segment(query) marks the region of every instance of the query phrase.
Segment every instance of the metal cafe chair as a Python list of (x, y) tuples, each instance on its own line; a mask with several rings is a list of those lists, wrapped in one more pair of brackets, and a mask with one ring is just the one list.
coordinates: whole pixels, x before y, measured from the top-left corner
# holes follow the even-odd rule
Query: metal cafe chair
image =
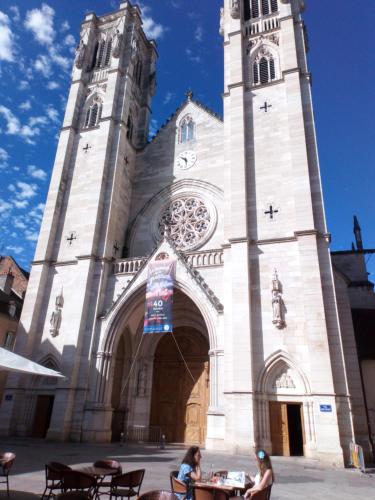
[[(113, 477), (117, 476), (122, 474), (122, 468), (121, 464), (117, 461), (112, 459), (101, 459), (94, 462), (93, 466), (96, 467), (106, 469), (116, 469), (117, 471)], [(112, 477), (108, 480), (104, 478), (97, 481), (97, 495), (99, 496), (103, 494), (110, 494), (111, 481)], [(107, 491), (99, 491), (102, 489), (107, 489)]]
[(96, 495), (97, 481), (95, 477), (86, 473), (75, 470), (68, 470), (63, 472), (62, 477), (62, 482), (63, 492), (72, 491), (77, 491), (86, 492), (91, 499)]
[(6, 483), (7, 489), (7, 495), (9, 498), (9, 474), (11, 467), (12, 467), (16, 457), (15, 453), (8, 452), (0, 454), (0, 478), (5, 478), (2, 480), (0, 479), (0, 483)]
[[(45, 489), (41, 497), (42, 499), (46, 497), (48, 499), (54, 495), (54, 491), (58, 490), (62, 491), (62, 476), (63, 472), (67, 470), (71, 470), (70, 466), (57, 462), (51, 462), (45, 465), (45, 478), (46, 484)], [(46, 494), (48, 490), (48, 495)]]
[(187, 494), (187, 486), (184, 482), (177, 479), (178, 473), (178, 471), (173, 471), (170, 473), (170, 477), (171, 491), (174, 493), (179, 495), (183, 495), (183, 498), (185, 498)]
[(113, 477), (111, 483), (110, 496), (110, 500), (112, 500), (112, 497), (118, 497), (122, 498), (125, 497), (129, 498), (135, 496), (139, 496), (139, 492), (142, 484), (145, 472), (145, 469), (140, 469), (122, 474), (118, 476)]

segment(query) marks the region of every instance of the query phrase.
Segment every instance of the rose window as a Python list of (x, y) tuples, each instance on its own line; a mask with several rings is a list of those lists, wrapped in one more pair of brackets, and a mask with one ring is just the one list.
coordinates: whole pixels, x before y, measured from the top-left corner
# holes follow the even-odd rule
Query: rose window
[(165, 209), (160, 219), (158, 228), (160, 235), (164, 235), (165, 229), (176, 246), (180, 250), (188, 250), (196, 247), (201, 244), (206, 240), (212, 225), (212, 219), (210, 211), (205, 203), (200, 199), (196, 197), (186, 197), (177, 199), (171, 202)]

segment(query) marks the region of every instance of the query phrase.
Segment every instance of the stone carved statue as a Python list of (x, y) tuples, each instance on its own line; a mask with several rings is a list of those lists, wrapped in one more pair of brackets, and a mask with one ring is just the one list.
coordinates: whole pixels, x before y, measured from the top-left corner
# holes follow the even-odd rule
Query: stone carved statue
[(75, 59), (74, 63), (77, 69), (82, 69), (85, 53), (86, 49), (86, 45), (82, 39), (81, 39), (78, 45), (77, 44), (75, 55)]
[(131, 43), (131, 59), (134, 61), (136, 59), (139, 49), (139, 44), (138, 40), (136, 36), (133, 36)]
[(62, 309), (64, 304), (64, 300), (62, 290), (60, 294), (56, 296), (55, 303), (55, 310), (52, 312), (50, 320), (50, 332), (52, 337), (55, 337), (59, 335), (59, 330), (61, 325), (62, 317)]
[(231, 0), (231, 14), (232, 18), (237, 19), (240, 17), (240, 0)]
[(224, 34), (224, 7), (220, 8), (220, 20), (219, 33), (222, 37)]
[(275, 387), (279, 389), (283, 388), (290, 389), (294, 389), (295, 385), (293, 380), (288, 369), (288, 372), (286, 372), (282, 373), (278, 379), (276, 379), (275, 383)]
[(113, 37), (112, 51), (112, 55), (114, 58), (118, 58), (120, 54), (121, 47), (122, 41), (123, 36), (118, 29), (117, 29)]
[(142, 397), (146, 396), (147, 388), (147, 365), (143, 364), (140, 368), (138, 372), (137, 383), (137, 396)]
[(273, 324), (275, 324), (277, 328), (281, 329), (285, 327), (285, 305), (283, 300), (282, 291), (282, 286), (278, 278), (277, 272), (275, 269), (274, 274), (272, 281), (272, 300), (273, 320)]

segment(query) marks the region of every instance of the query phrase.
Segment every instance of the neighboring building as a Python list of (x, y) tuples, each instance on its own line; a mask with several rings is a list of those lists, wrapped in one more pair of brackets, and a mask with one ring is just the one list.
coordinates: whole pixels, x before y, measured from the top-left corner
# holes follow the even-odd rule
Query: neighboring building
[[(338, 464), (348, 459), (350, 442), (355, 441), (370, 455), (367, 422), (349, 303), (339, 303), (347, 292), (340, 276), (336, 278), (342, 290), (337, 303), (322, 198), (311, 97), (311, 80), (306, 61), (306, 43), (302, 0), (225, 0), (220, 23), (225, 55), (224, 121), (192, 98), (192, 93), (149, 144), (147, 140), (155, 78), (156, 46), (144, 36), (139, 8), (122, 1), (119, 11), (99, 17), (91, 13), (84, 18), (68, 102), (18, 336), (19, 351), (68, 375), (68, 379), (49, 386), (30, 378), (13, 376), (1, 406), (0, 433), (19, 435), (47, 435), (48, 439), (108, 442), (130, 427), (161, 427), (169, 441), (204, 443), (208, 449), (248, 452), (258, 445), (278, 455), (303, 455)], [(177, 260), (174, 303), (174, 334), (142, 336), (148, 264), (167, 255)], [(176, 338), (191, 373), (186, 368), (172, 338)]]
[[(17, 330), (20, 317), (29, 274), (21, 268), (17, 264), (11, 256), (0, 256), (0, 346), (13, 351), (15, 343)], [(6, 378), (6, 373), (0, 373), (0, 394), (1, 398)]]
[(375, 249), (366, 249), (363, 245), (361, 229), (357, 217), (354, 217), (354, 233), (356, 243), (352, 245), (352, 249), (347, 251), (336, 251), (331, 253), (335, 272), (335, 283), (340, 313), (340, 321), (353, 324), (360, 364), (362, 384), (364, 390), (366, 411), (372, 448), (375, 457), (375, 326), (375, 301), (374, 284), (368, 280), (366, 260), (374, 257)]

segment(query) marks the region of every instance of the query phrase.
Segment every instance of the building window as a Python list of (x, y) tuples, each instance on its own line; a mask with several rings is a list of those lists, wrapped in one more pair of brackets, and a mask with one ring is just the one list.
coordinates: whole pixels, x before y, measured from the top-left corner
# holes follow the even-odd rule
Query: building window
[(248, 0), (248, 3), (245, 4), (245, 18), (246, 20), (250, 18), (255, 19), (262, 15), (264, 16), (273, 13), (278, 12), (278, 0)]
[(251, 8), (250, 13), (251, 11), (251, 17), (252, 19), (260, 17), (259, 16), (259, 0), (250, 0), (251, 4)]
[(8, 350), (12, 351), (14, 346), (15, 340), (15, 332), (11, 332), (9, 330), (6, 334), (3, 347)]
[(126, 136), (131, 143), (133, 136), (133, 122), (131, 113), (129, 113), (127, 123), (127, 129)]
[(107, 66), (110, 64), (112, 51), (112, 39), (110, 38), (107, 40), (100, 40), (97, 44), (95, 48), (94, 55), (94, 62), (93, 67), (96, 69), (102, 68)]
[(142, 62), (139, 60), (138, 60), (135, 66), (134, 71), (134, 80), (140, 87), (142, 76)]
[(192, 117), (188, 116), (181, 121), (180, 127), (179, 142), (182, 143), (190, 141), (194, 139), (195, 131), (195, 125), (193, 120)]
[(98, 125), (101, 117), (102, 109), (102, 103), (97, 101), (96, 101), (88, 108), (87, 109), (85, 117), (84, 128), (87, 128), (94, 127)]
[(266, 55), (259, 56), (255, 61), (252, 66), (253, 70), (253, 85), (266, 84), (275, 80), (276, 80), (276, 70), (275, 61), (272, 55), (267, 52)]

